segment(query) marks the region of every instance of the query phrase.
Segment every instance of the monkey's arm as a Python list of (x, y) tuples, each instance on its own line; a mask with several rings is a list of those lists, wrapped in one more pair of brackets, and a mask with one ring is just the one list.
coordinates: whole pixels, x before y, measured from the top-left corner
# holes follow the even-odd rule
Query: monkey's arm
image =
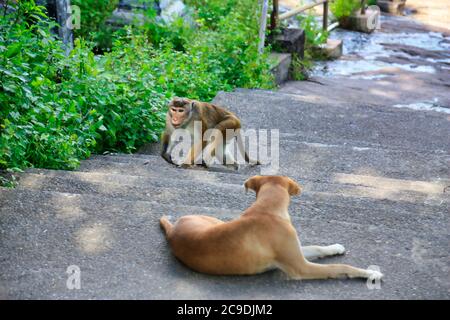
[(223, 120), (216, 124), (217, 125), (213, 128), (220, 131), (222, 135), (223, 141), (216, 139), (212, 142), (211, 149), (212, 150), (214, 151), (218, 145), (219, 144), (224, 142), (226, 138), (226, 130), (228, 129), (237, 130), (241, 128), (240, 120), (235, 116), (233, 114), (229, 114), (223, 118)]

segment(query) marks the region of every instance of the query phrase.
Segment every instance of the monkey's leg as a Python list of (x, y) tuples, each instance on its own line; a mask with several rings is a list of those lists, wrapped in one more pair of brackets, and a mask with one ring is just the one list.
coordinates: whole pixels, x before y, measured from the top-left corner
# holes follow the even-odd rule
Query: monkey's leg
[(191, 148), (186, 159), (183, 164), (182, 167), (187, 168), (192, 167), (197, 159), (201, 154), (203, 149), (203, 141), (197, 141), (199, 142), (195, 143), (194, 144)]
[(245, 149), (245, 145), (244, 143), (243, 136), (240, 129), (237, 135), (236, 136), (236, 141), (238, 148), (239, 153), (244, 156), (244, 160), (251, 165), (261, 165), (261, 164), (259, 160), (255, 160), (249, 157), (249, 156)]
[(224, 160), (224, 164), (228, 167), (230, 167), (236, 170), (239, 170), (239, 164), (235, 159), (232, 153), (231, 147), (232, 145), (228, 143), (225, 143), (223, 147), (223, 151), (225, 156)]
[[(215, 163), (224, 164), (224, 147), (223, 138), (224, 140), (223, 133), (219, 130), (215, 128), (214, 129), (210, 129), (206, 131), (207, 136), (206, 140), (208, 141), (206, 146), (203, 151), (203, 159), (206, 165), (210, 166)], [(215, 161), (218, 160), (218, 162)]]

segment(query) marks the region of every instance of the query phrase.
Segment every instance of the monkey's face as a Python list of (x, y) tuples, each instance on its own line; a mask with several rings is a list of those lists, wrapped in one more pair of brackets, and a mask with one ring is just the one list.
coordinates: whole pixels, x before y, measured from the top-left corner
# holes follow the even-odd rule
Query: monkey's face
[(191, 110), (190, 105), (190, 101), (187, 99), (178, 98), (174, 98), (169, 104), (169, 114), (171, 119), (171, 123), (174, 128), (178, 128), (182, 126), (189, 118), (190, 112)]
[(171, 107), (169, 113), (170, 111), (172, 121), (172, 125), (176, 128), (180, 127), (187, 118), (188, 117), (188, 113), (185, 107)]

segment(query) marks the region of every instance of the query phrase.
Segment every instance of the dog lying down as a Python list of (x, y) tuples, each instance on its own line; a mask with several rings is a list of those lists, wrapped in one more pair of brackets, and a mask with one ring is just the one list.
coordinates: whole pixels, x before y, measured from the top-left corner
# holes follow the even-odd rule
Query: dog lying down
[(333, 255), (344, 254), (345, 248), (339, 244), (327, 246), (301, 246), (300, 242), (295, 229), (291, 223), (288, 208), (291, 196), (300, 194), (301, 188), (297, 183), (288, 177), (278, 176), (254, 176), (245, 182), (246, 190), (251, 189), (256, 192), (256, 201), (237, 219), (227, 222), (208, 216), (196, 215), (182, 216), (173, 226), (165, 216), (160, 219), (160, 223), (166, 234), (169, 243), (174, 255), (190, 268), (199, 272), (218, 275), (252, 275), (276, 268), (280, 269), (293, 279), (318, 279), (347, 277), (352, 278), (358, 277), (379, 280), (383, 276), (379, 271), (361, 269), (349, 265), (339, 264), (318, 264), (308, 261), (315, 259)]

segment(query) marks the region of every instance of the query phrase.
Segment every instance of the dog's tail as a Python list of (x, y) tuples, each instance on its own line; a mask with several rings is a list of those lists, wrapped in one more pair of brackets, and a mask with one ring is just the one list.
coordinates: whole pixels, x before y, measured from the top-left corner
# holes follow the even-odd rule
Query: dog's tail
[(169, 220), (167, 216), (162, 216), (160, 219), (160, 225), (161, 227), (164, 231), (166, 235), (166, 237), (169, 237), (172, 231), (173, 227), (172, 223)]

